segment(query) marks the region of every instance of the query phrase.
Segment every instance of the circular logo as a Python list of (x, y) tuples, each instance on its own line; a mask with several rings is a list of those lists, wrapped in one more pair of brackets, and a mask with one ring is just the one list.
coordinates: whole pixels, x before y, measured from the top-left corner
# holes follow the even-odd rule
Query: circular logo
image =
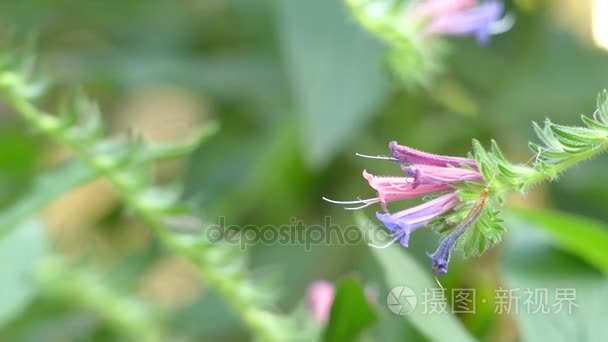
[(398, 286), (391, 289), (387, 296), (387, 304), (389, 309), (394, 313), (398, 315), (407, 315), (415, 309), (417, 302), (417, 297), (415, 293), (411, 288), (404, 286)]

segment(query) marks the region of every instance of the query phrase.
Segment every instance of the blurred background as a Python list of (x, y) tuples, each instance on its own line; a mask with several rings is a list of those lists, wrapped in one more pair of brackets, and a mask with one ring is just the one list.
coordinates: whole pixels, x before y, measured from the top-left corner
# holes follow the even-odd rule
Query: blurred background
[[(389, 71), (384, 57), (388, 47), (361, 29), (339, 0), (151, 0), (117, 1), (22, 0), (0, 2), (0, 26), (4, 31), (38, 32), (39, 58), (54, 87), (48, 100), (79, 84), (98, 102), (113, 135), (131, 129), (153, 142), (178, 142), (212, 120), (220, 125), (219, 131), (188, 158), (157, 165), (156, 176), (159, 182), (178, 182), (184, 187), (183, 199), (213, 224), (223, 217), (228, 225), (288, 225), (300, 220), (306, 225), (323, 225), (327, 217), (342, 228), (355, 224), (354, 214), (320, 200), (322, 196), (347, 200), (372, 195), (360, 173), (364, 169), (383, 175), (399, 174), (394, 165), (354, 157), (354, 153), (385, 154), (390, 140), (439, 154), (466, 155), (474, 137), (486, 144), (494, 137), (512, 161), (525, 162), (531, 158), (526, 142), (534, 138), (530, 123), (549, 117), (555, 122), (573, 124), (594, 111), (596, 94), (608, 85), (608, 1), (596, 0), (508, 0), (506, 9), (517, 17), (514, 28), (481, 48), (473, 39), (452, 39), (443, 70), (428, 88), (403, 86)], [(251, 337), (237, 317), (182, 258), (161, 252), (143, 224), (125, 213), (123, 203), (106, 181), (98, 180), (66, 193), (44, 208), (41, 221), (55, 251), (104, 270), (102, 280), (170, 312), (167, 326), (180, 340), (245, 341)], [(607, 335), (601, 319), (608, 293), (603, 275), (536, 225), (546, 224), (506, 215), (508, 233), (502, 243), (479, 258), (467, 260), (455, 255), (449, 275), (440, 279), (445, 288), (471, 287), (493, 299), (495, 288), (538, 286), (578, 288), (577, 315), (498, 315), (492, 306), (479, 304), (476, 314), (457, 316), (476, 339), (486, 341), (598, 341)], [(49, 298), (10, 277), (11, 266), (36, 259), (39, 246), (26, 236), (20, 245), (2, 243), (0, 293), (18, 293), (0, 298), (0, 341), (52, 341), (121, 340), (119, 330), (79, 304), (79, 298)], [(284, 313), (301, 306), (308, 284), (319, 279), (335, 281), (352, 275), (377, 293), (380, 311), (385, 310), (386, 291), (396, 284), (385, 281), (383, 270), (364, 245), (314, 245), (309, 251), (302, 245), (259, 244), (247, 250), (252, 277), (273, 283), (279, 300), (275, 308)], [(36, 183), (37, 176), (69, 160), (71, 152), (34, 133), (6, 104), (0, 104), (0, 212), (10, 213)], [(570, 170), (557, 182), (536, 187), (525, 198), (513, 197), (509, 206), (556, 210), (608, 222), (608, 183), (605, 178), (608, 158), (603, 157)], [(429, 340), (404, 317), (385, 312), (367, 334), (369, 340)], [(416, 233), (406, 254), (431, 275), (430, 264), (424, 252), (434, 250), (438, 236), (423, 230)], [(363, 212), (372, 218), (373, 208)]]

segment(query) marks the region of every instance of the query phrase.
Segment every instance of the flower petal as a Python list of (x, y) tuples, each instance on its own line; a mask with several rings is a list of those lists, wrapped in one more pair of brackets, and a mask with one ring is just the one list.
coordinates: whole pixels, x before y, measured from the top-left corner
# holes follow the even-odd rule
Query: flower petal
[(439, 166), (450, 166), (459, 167), (462, 165), (468, 165), (477, 169), (477, 164), (475, 160), (467, 158), (445, 156), (437, 155), (420, 151), (406, 146), (400, 145), (395, 141), (389, 142), (389, 149), (394, 158), (402, 163), (413, 164), (419, 164)]
[(431, 17), (449, 14), (461, 10), (472, 7), (476, 4), (475, 0), (425, 0), (427, 1), (422, 1), (418, 4), (416, 6), (414, 10), (414, 16), (421, 18), (426, 17)]
[(459, 199), (455, 191), (414, 207), (393, 214), (387, 213), (376, 213), (376, 217), (390, 230), (394, 232), (394, 236), (399, 237), (403, 246), (407, 247), (409, 236), (414, 230), (424, 226), (439, 216), (450, 210), (460, 203)]
[(363, 176), (368, 182), (370, 186), (377, 191), (378, 198), (384, 205), (390, 202), (400, 200), (420, 197), (428, 194), (450, 190), (452, 189), (450, 185), (441, 184), (437, 185), (433, 184), (428, 184), (414, 187), (414, 179), (409, 177), (381, 177), (372, 175), (365, 170), (363, 172)]
[(410, 177), (414, 178), (414, 184), (434, 184), (436, 185), (467, 181), (483, 182), (483, 176), (479, 171), (471, 169), (451, 167), (442, 167), (418, 164), (414, 164), (416, 165), (402, 166), (402, 168)]
[(501, 1), (491, 0), (483, 3), (476, 7), (435, 17), (427, 26), (424, 31), (428, 34), (448, 35), (459, 36), (472, 35), (476, 36), (480, 44), (487, 43), (490, 39), (493, 24), (499, 21), (503, 14), (504, 6)]
[(324, 324), (329, 320), (331, 309), (335, 295), (335, 287), (331, 282), (325, 281), (316, 281), (310, 285), (307, 291), (307, 299), (309, 307), (314, 319), (318, 322)]

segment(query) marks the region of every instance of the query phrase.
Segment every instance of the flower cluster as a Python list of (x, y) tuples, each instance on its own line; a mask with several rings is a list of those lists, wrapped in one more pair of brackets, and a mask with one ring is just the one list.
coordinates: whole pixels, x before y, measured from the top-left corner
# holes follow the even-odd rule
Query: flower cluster
[[(383, 211), (376, 213), (376, 217), (390, 230), (391, 241), (383, 246), (370, 246), (384, 249), (398, 240), (403, 247), (408, 247), (411, 233), (417, 229), (426, 226), (431, 222), (461, 207), (466, 207), (458, 195), (457, 183), (470, 182), (485, 184), (485, 180), (479, 170), (477, 162), (473, 159), (430, 154), (408, 147), (400, 145), (393, 141), (388, 145), (392, 156), (372, 156), (358, 155), (365, 157), (386, 160), (400, 163), (405, 175), (398, 177), (391, 177), (375, 176), (364, 170), (362, 175), (376, 192), (376, 197), (354, 201), (343, 202), (325, 199), (330, 202), (338, 204), (359, 205), (348, 209), (359, 209), (379, 203)], [(457, 241), (467, 228), (474, 223), (483, 208), (486, 196), (483, 196), (483, 203), (476, 203), (472, 208), (468, 216), (444, 238), (436, 252), (429, 255), (433, 261), (433, 265), (437, 273), (442, 274), (446, 273), (450, 255)], [(396, 201), (414, 198), (428, 198), (421, 204), (404, 210), (391, 213), (388, 209), (388, 204)]]
[(512, 25), (513, 21), (512, 17), (508, 16), (503, 17), (504, 7), (503, 3), (498, 0), (490, 0), (477, 4), (475, 0), (423, 0), (415, 6), (412, 13), (415, 18), (424, 23), (423, 33), (429, 35), (456, 36), (475, 36), (480, 44), (487, 44), (491, 36), (497, 34), (507, 31)]
[(508, 31), (514, 25), (514, 15), (505, 14), (505, 6), (501, 0), (345, 0), (354, 16), (363, 27), (386, 42), (391, 48), (387, 55), (388, 62), (396, 76), (404, 82), (406, 86), (414, 86), (423, 85), (428, 87), (435, 75), (444, 69), (442, 60), (446, 50), (442, 37), (475, 37), (480, 44), (487, 44), (492, 36)]

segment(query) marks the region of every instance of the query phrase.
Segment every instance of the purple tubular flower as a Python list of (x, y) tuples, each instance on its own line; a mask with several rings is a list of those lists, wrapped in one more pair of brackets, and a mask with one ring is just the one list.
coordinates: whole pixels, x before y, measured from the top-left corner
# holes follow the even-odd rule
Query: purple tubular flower
[(421, 184), (427, 184), (440, 185), (466, 181), (483, 182), (483, 177), (479, 171), (471, 169), (451, 167), (441, 167), (426, 165), (417, 165), (403, 166), (401, 167), (408, 175), (414, 179), (414, 187), (415, 187)]
[(466, 230), (458, 230), (460, 231), (455, 231), (451, 234), (450, 234), (441, 242), (436, 251), (432, 254), (426, 253), (432, 259), (432, 265), (435, 270), (436, 274), (446, 274), (448, 270), (448, 266), (451, 254), (451, 252), (455, 246), (459, 238)]
[(414, 15), (417, 17), (436, 17), (442, 15), (450, 14), (468, 8), (470, 8), (476, 5), (476, 0), (424, 0), (415, 6), (414, 11)]
[(487, 188), (481, 194), (478, 200), (471, 209), (468, 214), (439, 245), (436, 251), (432, 254), (426, 253), (431, 258), (433, 267), (438, 275), (447, 273), (451, 254), (459, 238), (465, 233), (467, 229), (474, 224), (481, 214), (484, 208), (488, 194)]
[(376, 216), (387, 228), (393, 232), (391, 236), (394, 241), (399, 240), (404, 247), (408, 247), (410, 234), (415, 230), (426, 225), (434, 219), (450, 210), (460, 203), (459, 199), (455, 191), (412, 208), (401, 211), (394, 214), (377, 212)]
[(471, 35), (475, 36), (480, 44), (487, 44), (493, 32), (493, 27), (502, 17), (504, 6), (502, 2), (497, 0), (489, 0), (475, 7), (444, 15), (438, 16), (432, 19), (425, 29), (426, 34), (448, 35), (457, 36), (466, 36)]
[(399, 162), (409, 164), (418, 164), (436, 166), (445, 167), (450, 166), (455, 167), (459, 167), (462, 165), (467, 165), (476, 169), (477, 169), (477, 164), (475, 160), (467, 158), (454, 157), (437, 155), (420, 151), (406, 146), (400, 145), (395, 141), (389, 142), (389, 149), (393, 157)]

